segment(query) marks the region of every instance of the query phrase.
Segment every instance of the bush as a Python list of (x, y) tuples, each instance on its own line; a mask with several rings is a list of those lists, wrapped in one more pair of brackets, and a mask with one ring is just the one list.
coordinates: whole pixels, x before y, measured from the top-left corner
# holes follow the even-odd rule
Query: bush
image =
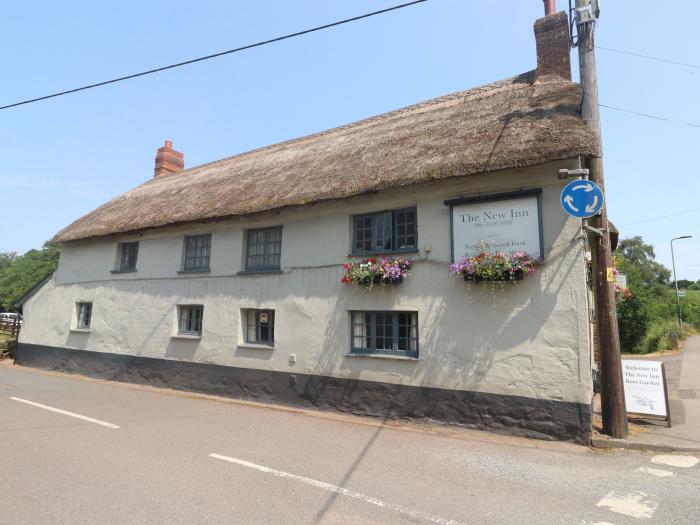
[(626, 275), (630, 293), (629, 299), (617, 301), (618, 324), (622, 352), (641, 354), (668, 350), (672, 348), (672, 334), (677, 334), (680, 341), (688, 335), (688, 330), (700, 329), (700, 292), (691, 290), (697, 283), (688, 286), (689, 281), (681, 284), (688, 285), (687, 296), (681, 299), (683, 318), (687, 330), (679, 334), (677, 322), (677, 304), (675, 290), (670, 281), (670, 271), (656, 261), (653, 246), (644, 243), (640, 236), (621, 240), (615, 255), (616, 268), (622, 273)]
[(11, 337), (0, 334), (0, 359), (8, 358), (12, 358), (14, 356), (15, 342)]
[(681, 298), (682, 310), (682, 316), (684, 323), (692, 326), (696, 329), (700, 329), (700, 298), (699, 298), (693, 294), (689, 294), (686, 298)]
[(617, 303), (618, 325), (621, 349), (623, 353), (635, 353), (647, 333), (653, 318), (642, 295), (633, 294), (627, 301), (620, 301)]
[(689, 331), (686, 327), (681, 331), (676, 320), (657, 320), (650, 325), (645, 335), (633, 353), (646, 354), (648, 353), (661, 352), (673, 349), (673, 336), (677, 335), (678, 342), (684, 339), (689, 335)]

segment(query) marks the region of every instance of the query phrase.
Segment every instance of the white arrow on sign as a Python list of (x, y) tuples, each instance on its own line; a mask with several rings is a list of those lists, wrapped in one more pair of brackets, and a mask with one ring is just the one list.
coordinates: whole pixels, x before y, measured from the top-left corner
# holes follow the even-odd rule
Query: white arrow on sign
[(594, 190), (594, 186), (589, 183), (590, 184), (585, 184), (579, 185), (572, 187), (572, 191), (577, 191), (575, 190), (583, 189), (587, 192), (590, 192)]
[(568, 195), (564, 197), (564, 201), (573, 211), (577, 212), (580, 210), (574, 206), (573, 203), (573, 197), (570, 195)]
[(593, 213), (595, 210), (598, 203), (598, 197), (596, 194), (592, 203), (586, 206), (585, 211), (588, 213)]

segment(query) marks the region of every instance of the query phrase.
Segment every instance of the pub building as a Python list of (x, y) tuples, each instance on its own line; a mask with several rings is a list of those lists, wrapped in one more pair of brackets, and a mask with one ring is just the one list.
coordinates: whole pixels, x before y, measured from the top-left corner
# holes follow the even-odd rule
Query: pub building
[(430, 420), (513, 434), (586, 443), (591, 434), (592, 345), (585, 251), (580, 222), (561, 211), (559, 169), (577, 169), (586, 158), (600, 155), (599, 141), (580, 116), (581, 88), (571, 80), (568, 18), (562, 11), (535, 22), (537, 68), (532, 71), (322, 132), (184, 170), (184, 157), (168, 140), (157, 152), (153, 178), (115, 198), (61, 230), (53, 239), (63, 247), (57, 271), (21, 300), (25, 320), (15, 360), (21, 365), (175, 389), (382, 417)]

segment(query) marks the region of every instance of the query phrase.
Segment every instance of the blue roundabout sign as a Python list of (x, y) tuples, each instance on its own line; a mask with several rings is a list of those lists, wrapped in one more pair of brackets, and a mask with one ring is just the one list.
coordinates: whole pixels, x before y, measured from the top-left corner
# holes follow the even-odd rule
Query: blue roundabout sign
[(604, 202), (603, 192), (600, 187), (591, 181), (583, 180), (577, 180), (571, 182), (565, 186), (561, 193), (560, 202), (564, 211), (570, 215), (577, 218), (586, 218), (591, 217), (599, 213), (603, 206)]

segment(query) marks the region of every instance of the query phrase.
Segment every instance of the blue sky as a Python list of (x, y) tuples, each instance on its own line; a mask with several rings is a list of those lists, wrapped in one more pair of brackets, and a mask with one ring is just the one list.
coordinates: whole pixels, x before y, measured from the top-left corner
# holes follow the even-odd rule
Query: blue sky
[[(497, 80), (535, 68), (533, 21), (542, 15), (542, 0), (503, 0), (497, 3), (472, 0), (430, 0), (424, 4), (303, 37), (147, 77), (0, 112), (0, 191), (2, 206), (0, 251), (22, 251), (39, 246), (65, 225), (109, 199), (151, 178), (155, 151), (167, 137), (182, 152), (189, 167), (276, 142), (326, 129), (427, 99)], [(336, 0), (260, 1), (125, 1), (109, 4), (76, 0), (71, 2), (15, 2), (4, 5), (1, 39), (3, 74), (0, 105), (203, 55), (392, 5), (400, 1)], [(679, 235), (695, 235), (695, 239), (676, 243), (679, 278), (700, 279), (700, 175), (697, 160), (700, 129), (651, 120), (602, 109), (609, 215), (625, 236), (640, 235), (655, 245), (659, 261), (670, 267), (669, 238)], [(601, 103), (700, 124), (700, 71), (599, 50), (598, 57)], [(621, 0), (603, 3), (597, 38), (601, 45), (700, 65), (700, 43), (695, 37), (700, 1), (680, 0), (662, 8), (660, 2)], [(559, 9), (569, 4), (558, 0)]]

